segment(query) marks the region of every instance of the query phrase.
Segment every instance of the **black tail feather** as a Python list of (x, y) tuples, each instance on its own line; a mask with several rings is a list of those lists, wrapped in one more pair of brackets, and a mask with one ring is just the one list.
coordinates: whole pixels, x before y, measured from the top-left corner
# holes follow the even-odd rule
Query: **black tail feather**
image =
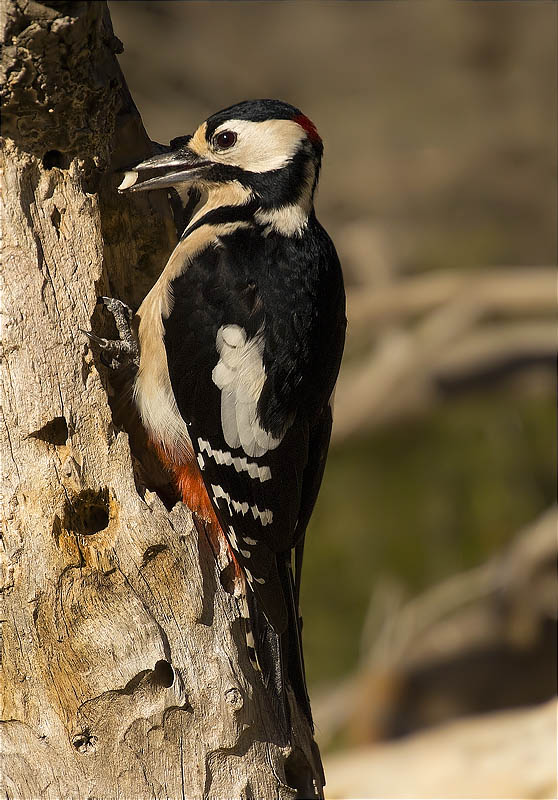
[(269, 623), (260, 608), (256, 596), (248, 589), (249, 624), (251, 631), (255, 653), (256, 668), (260, 670), (263, 683), (266, 689), (275, 715), (286, 738), (290, 739), (290, 711), (287, 693), (285, 664), (281, 644), (282, 636), (278, 635)]
[(289, 683), (292, 688), (298, 703), (302, 708), (313, 731), (313, 723), (309, 699), (306, 685), (300, 622), (295, 595), (295, 587), (289, 555), (282, 555), (277, 557), (277, 565), (283, 597), (287, 608), (288, 624), (286, 629), (282, 634), (278, 634), (269, 623), (259, 606), (257, 598), (249, 591), (248, 602), (251, 628), (258, 665), (261, 670), (263, 683), (268, 691), (272, 706), (283, 728), (290, 740), (291, 718), (287, 690)]
[[(314, 729), (310, 703), (307, 688), (302, 644), (301, 625), (297, 596), (298, 592), (294, 581), (290, 558), (290, 554), (278, 564), (278, 567), (288, 612), (288, 627), (284, 637), (283, 648), (288, 666), (288, 677), (298, 702), (301, 706), (313, 731)], [(285, 642), (287, 652), (285, 653)]]

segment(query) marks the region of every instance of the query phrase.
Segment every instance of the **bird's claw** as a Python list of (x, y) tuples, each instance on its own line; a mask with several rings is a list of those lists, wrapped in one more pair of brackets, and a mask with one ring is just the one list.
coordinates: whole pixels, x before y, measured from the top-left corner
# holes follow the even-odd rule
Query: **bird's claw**
[[(111, 340), (98, 336), (92, 332), (79, 329), (84, 334), (101, 349), (101, 359), (105, 366), (115, 370), (132, 363), (136, 368), (139, 367), (139, 347), (135, 336), (131, 328), (131, 323), (134, 315), (130, 307), (116, 298), (100, 297), (98, 302), (103, 304), (112, 315), (120, 338), (116, 340)], [(112, 359), (103, 358), (103, 355), (111, 355)]]
[(97, 301), (99, 304), (103, 304), (113, 315), (115, 318), (124, 316), (127, 320), (128, 328), (133, 318), (134, 314), (131, 308), (120, 299), (103, 296), (99, 296)]

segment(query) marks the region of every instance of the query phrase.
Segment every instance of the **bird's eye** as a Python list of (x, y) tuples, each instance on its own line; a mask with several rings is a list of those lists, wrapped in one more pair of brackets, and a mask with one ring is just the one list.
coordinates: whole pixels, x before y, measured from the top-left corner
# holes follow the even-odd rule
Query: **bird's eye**
[(215, 136), (213, 140), (213, 144), (219, 149), (228, 149), (236, 143), (237, 139), (237, 134), (232, 131), (222, 131)]

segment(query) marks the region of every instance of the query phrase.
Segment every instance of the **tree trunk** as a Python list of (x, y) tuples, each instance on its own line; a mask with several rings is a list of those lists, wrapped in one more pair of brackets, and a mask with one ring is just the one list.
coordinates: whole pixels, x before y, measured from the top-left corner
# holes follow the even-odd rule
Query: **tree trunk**
[(214, 553), (186, 507), (179, 503), (167, 510), (161, 476), (154, 478), (142, 439), (119, 426), (122, 387), (113, 380), (79, 329), (92, 329), (108, 337), (113, 331), (96, 304), (98, 294), (117, 296), (136, 308), (161, 270), (177, 238), (166, 194), (117, 196), (115, 169), (144, 159), (153, 150), (114, 58), (120, 44), (113, 35), (106, 3), (5, 1), (3, 5), (3, 130), (4, 210), (4, 359), (1, 437), (3, 444), (2, 474), (6, 525), (0, 579), (3, 662), (1, 745), (3, 798), (37, 798), (269, 798), (322, 797), (323, 779), (319, 755), (307, 722), (292, 697), (293, 741), (281, 740), (263, 688), (246, 655), (238, 601), (227, 580), (227, 553)]

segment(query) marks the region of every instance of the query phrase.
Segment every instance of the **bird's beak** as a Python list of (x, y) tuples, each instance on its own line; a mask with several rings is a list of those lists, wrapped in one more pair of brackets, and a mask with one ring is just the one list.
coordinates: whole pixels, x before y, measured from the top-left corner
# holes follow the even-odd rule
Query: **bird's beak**
[(203, 160), (200, 156), (188, 147), (183, 138), (180, 146), (167, 152), (154, 156), (138, 164), (131, 170), (125, 172), (123, 181), (118, 187), (119, 192), (130, 191), (134, 192), (147, 190), (167, 188), (178, 184), (194, 182), (205, 168), (211, 166), (211, 162)]

